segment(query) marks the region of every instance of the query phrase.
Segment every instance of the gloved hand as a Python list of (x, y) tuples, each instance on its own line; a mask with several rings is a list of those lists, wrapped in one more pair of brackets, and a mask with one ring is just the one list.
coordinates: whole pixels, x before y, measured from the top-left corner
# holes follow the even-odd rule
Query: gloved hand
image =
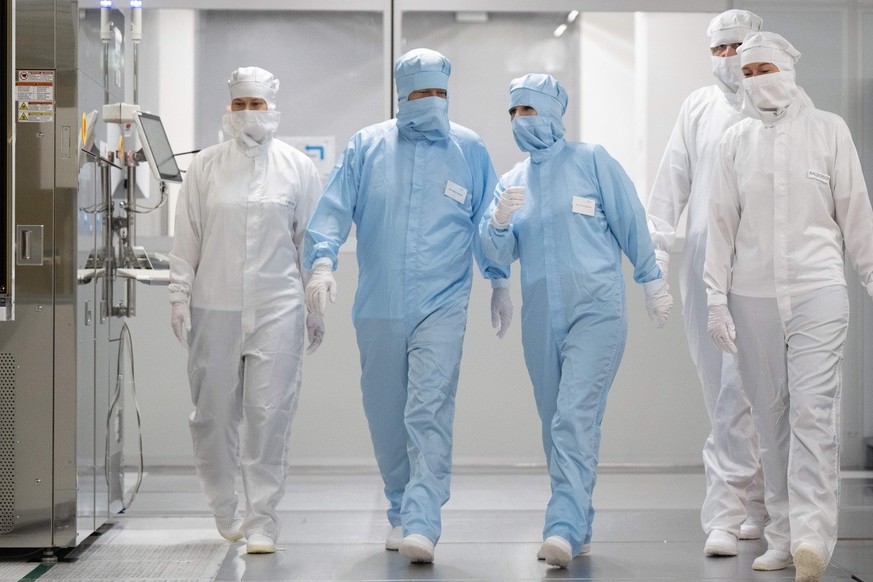
[(711, 338), (721, 350), (733, 354), (737, 354), (737, 349), (734, 340), (736, 336), (735, 326), (727, 305), (710, 305), (709, 309), (707, 326), (707, 330)]
[(660, 250), (655, 250), (655, 256), (657, 265), (662, 273), (662, 277), (665, 281), (668, 276), (668, 270), (669, 266), (670, 256), (669, 252)]
[(525, 188), (521, 186), (510, 186), (501, 193), (498, 203), (492, 214), (491, 222), (494, 227), (498, 229), (506, 229), (509, 225), (512, 215), (524, 205), (525, 199)]
[(661, 278), (644, 284), (646, 296), (646, 307), (650, 320), (655, 324), (658, 329), (662, 328), (668, 319), (672, 309), (673, 299), (669, 292), (669, 287), (665, 279)]
[(324, 315), (327, 299), (329, 298), (332, 303), (336, 302), (337, 292), (336, 283), (332, 271), (332, 262), (326, 258), (319, 258), (313, 265), (311, 276), (304, 293), (306, 306), (309, 312), (322, 316)]
[(497, 330), (497, 336), (502, 339), (507, 332), (513, 316), (513, 306), (508, 288), (493, 288), (491, 300), (491, 323), (493, 328)]
[(306, 322), (307, 336), (309, 343), (306, 350), (307, 355), (315, 352), (322, 342), (324, 337), (325, 330), (323, 317), (317, 314), (311, 312), (307, 314)]
[(867, 291), (869, 296), (873, 299), (873, 280), (871, 280), (866, 286)]
[(191, 317), (189, 303), (182, 301), (172, 303), (171, 325), (174, 333), (178, 340), (187, 351), (188, 343), (187, 334), (191, 329)]

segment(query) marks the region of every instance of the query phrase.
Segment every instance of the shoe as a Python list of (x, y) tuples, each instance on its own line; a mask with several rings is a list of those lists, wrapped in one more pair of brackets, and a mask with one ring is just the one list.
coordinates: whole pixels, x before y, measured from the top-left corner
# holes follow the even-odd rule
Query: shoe
[(231, 517), (223, 517), (215, 516), (215, 523), (219, 533), (222, 537), (231, 542), (235, 542), (245, 537), (241, 530), (243, 519), (239, 514), (237, 514)]
[(544, 541), (538, 554), (542, 555), (547, 564), (561, 568), (566, 568), (569, 564), (573, 557), (570, 542), (559, 536), (550, 536)]
[(247, 537), (246, 552), (249, 554), (267, 554), (275, 552), (275, 544), (272, 538), (264, 534), (255, 533), (257, 534), (252, 534)]
[(819, 552), (812, 546), (808, 544), (800, 544), (795, 552), (793, 557), (796, 573), (795, 582), (819, 582), (827, 566), (827, 563)]
[(385, 542), (385, 549), (392, 551), (398, 551), (403, 540), (402, 526), (394, 526), (388, 536)]
[(757, 523), (749, 521), (741, 523), (739, 539), (742, 540), (756, 540), (761, 538), (763, 534), (763, 526)]
[[(579, 553), (576, 555), (585, 555), (590, 553), (591, 549), (591, 545), (592, 544), (588, 543), (583, 545), (580, 549)], [(542, 552), (542, 547), (537, 553), (537, 560), (545, 560), (545, 556)]]
[(762, 571), (771, 571), (784, 569), (792, 563), (792, 557), (790, 553), (786, 551), (774, 550), (767, 550), (765, 553), (754, 560), (752, 566), (753, 570)]
[(737, 556), (737, 538), (732, 534), (724, 530), (717, 529), (713, 529), (707, 538), (704, 548), (705, 555), (710, 556)]
[(409, 558), (411, 563), (432, 563), (434, 559), (434, 543), (425, 536), (418, 534), (411, 534), (404, 537), (399, 547), (399, 553)]

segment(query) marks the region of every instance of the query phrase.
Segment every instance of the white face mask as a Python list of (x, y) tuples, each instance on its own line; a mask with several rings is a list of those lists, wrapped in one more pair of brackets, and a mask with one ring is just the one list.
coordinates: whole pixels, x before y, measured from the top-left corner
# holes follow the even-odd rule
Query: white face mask
[(744, 79), (744, 88), (745, 96), (744, 111), (749, 115), (766, 121), (779, 118), (798, 95), (798, 88), (795, 82), (793, 72), (778, 72)]
[(248, 147), (253, 147), (265, 143), (277, 130), (280, 118), (280, 112), (272, 110), (268, 111), (256, 110), (244, 110), (240, 111), (232, 111), (225, 114), (222, 120), (222, 129), (232, 137), (239, 140)]
[[(727, 57), (720, 57), (712, 55), (712, 70), (716, 83), (729, 99), (733, 102), (742, 101), (743, 74), (739, 55), (735, 55)], [(731, 96), (736, 99), (731, 100)]]

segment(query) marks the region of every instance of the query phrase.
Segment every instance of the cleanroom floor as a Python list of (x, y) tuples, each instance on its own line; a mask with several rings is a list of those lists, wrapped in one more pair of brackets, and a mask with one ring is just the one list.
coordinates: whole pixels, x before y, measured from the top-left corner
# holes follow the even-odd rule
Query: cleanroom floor
[[(246, 555), (244, 542), (228, 543), (218, 536), (192, 470), (184, 468), (149, 470), (131, 507), (73, 550), (59, 553), (58, 564), (40, 564), (38, 554), (29, 561), (6, 549), (0, 556), (0, 580), (226, 581), (353, 580), (653, 580), (794, 580), (793, 566), (779, 572), (753, 572), (751, 562), (766, 549), (763, 540), (741, 542), (737, 558), (706, 558), (702, 552), (705, 536), (699, 525), (698, 509), (702, 501), (704, 482), (702, 471), (627, 471), (603, 468), (595, 492), (596, 517), (591, 554), (575, 558), (568, 569), (556, 569), (536, 560), (549, 484), (542, 467), (456, 468), (452, 485), (452, 498), (443, 510), (443, 533), (432, 565), (411, 564), (401, 554), (384, 550), (383, 542), (390, 529), (385, 518), (381, 482), (375, 469), (309, 467), (292, 470), (280, 510), (283, 526), (274, 555)], [(873, 472), (843, 472), (839, 541), (824, 580), (873, 582)]]

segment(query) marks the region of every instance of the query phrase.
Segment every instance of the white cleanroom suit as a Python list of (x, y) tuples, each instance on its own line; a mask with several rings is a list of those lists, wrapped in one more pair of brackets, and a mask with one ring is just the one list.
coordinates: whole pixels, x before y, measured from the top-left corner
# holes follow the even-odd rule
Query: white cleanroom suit
[(839, 488), (839, 420), (841, 381), (840, 369), (848, 319), (843, 250), (854, 265), (869, 293), (873, 295), (873, 213), (855, 147), (846, 123), (837, 115), (819, 110), (794, 82), (794, 64), (800, 55), (781, 35), (761, 33), (747, 37), (740, 51), (744, 67), (764, 62), (778, 66), (778, 72), (749, 77), (744, 81), (746, 109), (752, 116), (729, 129), (721, 143), (720, 160), (710, 201), (710, 223), (705, 271), (710, 307), (710, 333), (720, 344), (736, 346), (739, 372), (752, 404), (760, 439), (765, 480), (765, 500), (771, 522), (764, 531), (769, 551), (793, 554), (799, 580), (816, 580), (808, 565), (827, 563), (836, 544)]
[[(193, 157), (180, 192), (176, 213), (175, 241), (170, 258), (171, 275), (170, 298), (174, 305), (174, 324), (178, 324), (177, 312), (190, 308), (188, 371), (194, 410), (190, 418), (197, 472), (208, 503), (218, 521), (232, 519), (237, 509), (236, 476), (240, 467), (247, 505), (242, 530), (248, 537), (259, 533), (275, 541), (280, 527), (275, 509), (283, 493), (286, 467), (287, 432), (295, 410), (300, 383), (305, 321), (301, 259), (305, 229), (320, 194), (320, 180), (313, 162), (304, 154), (273, 137), (279, 119), (277, 110), (231, 112), (226, 115), (224, 127), (234, 138), (206, 149)], [(232, 96), (265, 96), (273, 106), (279, 81), (263, 69), (249, 67), (237, 70), (229, 82)], [(320, 328), (320, 317), (309, 323)]]
[[(763, 501), (763, 481), (756, 434), (749, 401), (740, 383), (733, 356), (718, 349), (707, 335), (707, 298), (703, 275), (707, 233), (708, 205), (714, 168), (718, 159), (718, 147), (726, 129), (745, 117), (741, 110), (743, 99), (741, 66), (737, 55), (724, 56), (712, 55), (715, 84), (698, 89), (689, 95), (682, 106), (657, 173), (647, 207), (650, 231), (661, 266), (666, 265), (682, 214), (687, 212), (686, 231), (679, 277), (683, 320), (691, 356), (699, 376), (711, 429), (702, 449), (707, 488), (701, 511), (701, 523), (706, 534), (719, 529), (734, 537), (758, 537), (767, 519)], [(707, 30), (711, 47), (741, 42), (748, 33), (761, 29), (761, 18), (745, 10), (730, 10), (713, 18)], [(707, 542), (705, 550), (709, 555), (736, 554), (735, 538), (725, 549)], [(748, 533), (741, 532), (744, 520), (748, 522)]]

